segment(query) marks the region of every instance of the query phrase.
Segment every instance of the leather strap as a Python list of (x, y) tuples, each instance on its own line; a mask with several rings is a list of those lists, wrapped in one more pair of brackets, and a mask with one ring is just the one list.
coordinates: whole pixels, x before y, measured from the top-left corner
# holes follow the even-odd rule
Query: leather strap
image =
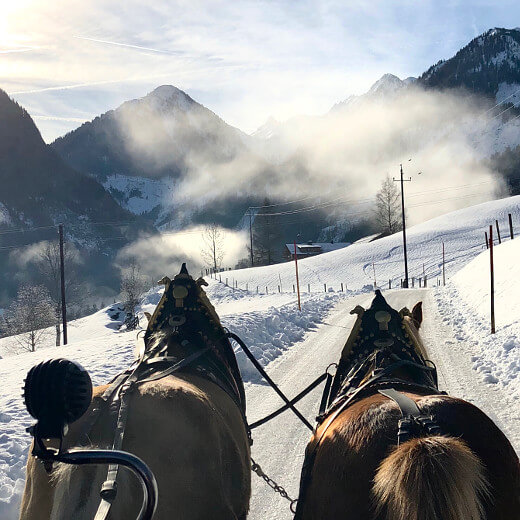
[(392, 388), (381, 390), (377, 390), (380, 394), (394, 401), (399, 406), (402, 416), (399, 422), (398, 429), (398, 445), (399, 445), (415, 437), (421, 436), (425, 434), (430, 435), (441, 435), (442, 431), (440, 427), (436, 422), (433, 417), (422, 413), (414, 400)]
[(418, 417), (422, 415), (422, 414), (414, 400), (392, 388), (387, 388), (389, 389), (377, 390), (380, 394), (394, 401), (399, 407), (403, 418), (410, 417)]
[[(112, 450), (120, 450), (122, 447), (128, 413), (128, 408), (129, 396), (138, 384), (154, 381), (161, 379), (176, 372), (189, 365), (206, 353), (211, 347), (208, 346), (179, 361), (169, 368), (141, 380), (142, 366), (146, 367), (147, 362), (138, 364), (130, 375), (126, 372), (115, 379), (113, 384), (107, 390), (103, 396), (103, 398), (111, 399), (113, 397), (110, 408), (112, 413), (117, 415), (117, 419)], [(117, 479), (119, 466), (114, 464), (109, 466), (106, 478), (100, 491), (101, 501), (98, 507), (94, 520), (106, 520), (113, 502), (117, 495)], [(117, 390), (119, 395), (114, 396)]]

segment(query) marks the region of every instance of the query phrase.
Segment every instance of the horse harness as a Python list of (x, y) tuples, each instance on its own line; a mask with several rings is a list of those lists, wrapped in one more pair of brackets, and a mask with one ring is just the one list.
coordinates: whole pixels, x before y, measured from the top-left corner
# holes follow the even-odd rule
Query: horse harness
[[(245, 403), (240, 394), (238, 387), (241, 383), (236, 380), (223, 364), (217, 362), (211, 355), (213, 351), (212, 346), (206, 346), (181, 359), (171, 356), (162, 356), (154, 358), (142, 358), (128, 369), (115, 377), (103, 395), (94, 399), (93, 409), (80, 437), (80, 445), (86, 445), (89, 441), (89, 434), (103, 414), (107, 413), (113, 427), (107, 430), (113, 432), (111, 439), (105, 439), (102, 443), (112, 450), (121, 450), (128, 416), (130, 398), (138, 385), (162, 379), (170, 375), (182, 373), (188, 373), (202, 377), (214, 383), (226, 392), (239, 408), (249, 435), (245, 413)], [(119, 465), (109, 465), (106, 478), (101, 487), (100, 494), (101, 500), (97, 511), (94, 520), (105, 520), (117, 495), (117, 478), (119, 469)]]
[[(212, 382), (228, 394), (240, 411), (249, 439), (251, 438), (246, 418), (246, 408), (244, 387), (227, 332), (221, 325), (217, 315), (201, 289), (201, 282), (192, 280), (184, 266), (180, 274), (172, 280), (166, 278), (161, 281), (166, 285), (164, 293), (153, 315), (149, 317), (149, 323), (144, 338), (145, 347), (134, 364), (113, 379), (101, 397), (95, 398), (93, 408), (80, 436), (80, 444), (85, 445), (89, 444), (89, 435), (104, 412), (108, 412), (113, 427), (107, 430), (115, 432), (111, 438), (103, 441), (107, 448), (119, 451), (122, 447), (128, 415), (130, 397), (138, 385), (162, 379), (173, 374), (186, 373), (199, 376)], [(119, 466), (114, 464), (109, 466), (106, 478), (100, 490), (101, 499), (94, 520), (105, 520), (117, 495), (117, 479)], [(175, 347), (174, 352), (170, 352), (172, 339)], [(157, 330), (162, 333), (156, 336)]]
[[(401, 331), (395, 329), (391, 332), (388, 328), (388, 324), (397, 320), (398, 313), (387, 304), (380, 292), (376, 290), (376, 296), (371, 308), (365, 311), (359, 307), (354, 310), (359, 316), (347, 344), (351, 346), (342, 356), (332, 383), (325, 387), (314, 435), (321, 426), (320, 435), (308, 444), (302, 469), (299, 494), (294, 519), (301, 520), (306, 493), (311, 481), (313, 467), (321, 442), (329, 428), (338, 416), (355, 403), (371, 395), (378, 393), (395, 402), (400, 409), (401, 415), (398, 425), (397, 444), (401, 444), (415, 437), (443, 434), (434, 417), (421, 412), (416, 403), (401, 392), (435, 394), (446, 394), (438, 389), (436, 369), (432, 362), (426, 360), (416, 348), (415, 340), (403, 325)], [(369, 344), (376, 348), (371, 354), (367, 356)], [(409, 378), (398, 377), (396, 373), (408, 373)]]

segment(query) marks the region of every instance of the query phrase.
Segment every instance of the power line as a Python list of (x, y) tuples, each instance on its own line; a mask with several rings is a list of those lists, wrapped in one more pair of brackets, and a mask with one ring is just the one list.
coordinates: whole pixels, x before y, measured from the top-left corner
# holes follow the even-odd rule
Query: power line
[(505, 98), (494, 106), (489, 109), (485, 112), (483, 113), (485, 114), (496, 108), (512, 97), (516, 95), (518, 93), (520, 93), (520, 89), (518, 89), (509, 96)]
[(315, 196), (310, 196), (303, 198), (289, 201), (285, 202), (271, 204), (267, 205), (257, 206), (251, 206), (247, 209), (258, 209), (274, 207), (282, 206), (296, 203), (311, 199), (316, 198)]
[[(255, 217), (275, 216), (279, 216), (297, 214), (333, 206), (338, 204), (347, 203), (354, 205), (372, 203), (374, 199), (373, 197), (369, 198), (355, 200), (344, 197), (339, 197), (330, 201), (326, 201), (312, 206), (301, 208), (285, 212), (265, 213), (258, 213)], [(440, 193), (453, 190), (457, 190), (465, 188), (495, 183), (493, 181), (482, 181), (484, 182), (477, 183), (454, 186), (443, 188), (411, 193), (409, 197), (422, 195), (430, 193)]]

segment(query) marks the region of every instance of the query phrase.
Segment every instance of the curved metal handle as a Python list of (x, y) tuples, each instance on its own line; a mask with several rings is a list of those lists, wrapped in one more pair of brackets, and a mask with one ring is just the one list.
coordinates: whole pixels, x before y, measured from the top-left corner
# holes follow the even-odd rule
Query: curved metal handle
[(158, 486), (154, 475), (148, 466), (138, 457), (127, 452), (114, 450), (70, 450), (50, 457), (51, 460), (69, 464), (79, 465), (96, 464), (117, 464), (129, 468), (137, 476), (141, 483), (143, 491), (143, 503), (140, 511), (137, 520), (151, 520), (156, 510), (158, 497)]

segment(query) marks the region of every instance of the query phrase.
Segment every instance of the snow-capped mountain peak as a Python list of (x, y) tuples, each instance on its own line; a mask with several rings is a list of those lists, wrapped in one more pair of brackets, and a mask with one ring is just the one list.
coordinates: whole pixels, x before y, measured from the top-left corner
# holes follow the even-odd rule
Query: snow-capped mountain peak
[(386, 73), (378, 80), (374, 83), (366, 93), (360, 96), (351, 95), (342, 101), (337, 103), (332, 107), (331, 112), (339, 110), (343, 110), (349, 107), (356, 105), (364, 100), (384, 99), (393, 96), (398, 92), (417, 80), (411, 77), (403, 81), (398, 77), (390, 73)]
[(406, 84), (401, 79), (396, 76), (392, 74), (387, 73), (382, 76), (379, 80), (375, 82), (369, 90), (368, 94), (381, 94), (392, 93), (402, 88)]
[(125, 103), (122, 105), (147, 105), (154, 110), (162, 112), (173, 112), (178, 111), (187, 112), (200, 105), (187, 94), (183, 91), (172, 85), (163, 85), (158, 87), (144, 97), (132, 100)]
[(265, 122), (265, 123), (256, 129), (251, 135), (252, 136), (261, 139), (269, 139), (276, 133), (280, 126), (280, 122), (273, 117), (271, 115)]
[(518, 83), (520, 67), (520, 31), (516, 29), (493, 28), (475, 38), (455, 54), (452, 58), (440, 61), (429, 69), (419, 78), (419, 82), (427, 87), (441, 89), (462, 87), (475, 93), (479, 93), (489, 97), (496, 97), (498, 103), (503, 100), (503, 93), (512, 89), (506, 85), (513, 86)]

